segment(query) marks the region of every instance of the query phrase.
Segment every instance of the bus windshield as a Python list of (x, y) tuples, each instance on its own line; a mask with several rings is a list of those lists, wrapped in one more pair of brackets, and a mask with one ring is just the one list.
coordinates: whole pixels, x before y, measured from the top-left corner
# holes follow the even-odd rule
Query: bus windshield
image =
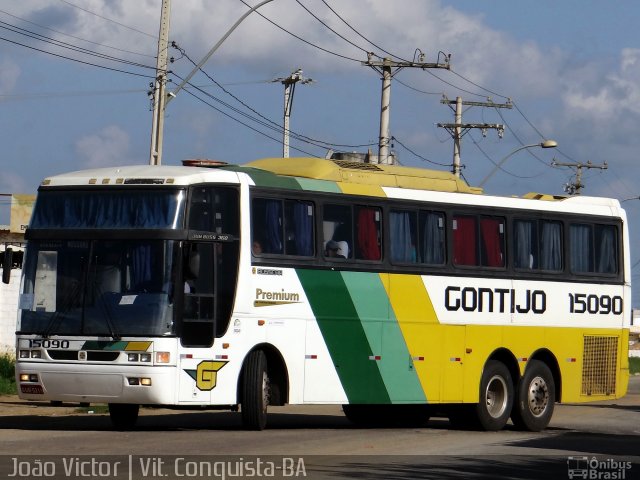
[(127, 228), (148, 229), (183, 229), (184, 202), (186, 197), (184, 190), (167, 189), (149, 190), (132, 190), (123, 188), (119, 189), (83, 191), (55, 190), (43, 190), (39, 192), (30, 227), (34, 229), (76, 228), (81, 229), (123, 229)]
[(31, 240), (23, 269), (23, 284), (19, 304), (18, 332), (48, 335), (104, 335), (116, 338), (126, 335), (138, 336), (174, 335), (173, 300), (173, 285), (176, 242), (163, 240)]

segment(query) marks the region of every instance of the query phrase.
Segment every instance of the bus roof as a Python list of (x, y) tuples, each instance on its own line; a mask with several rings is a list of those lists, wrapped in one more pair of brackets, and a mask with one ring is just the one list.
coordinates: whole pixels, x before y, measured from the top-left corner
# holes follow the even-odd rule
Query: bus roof
[(417, 168), (339, 160), (329, 160), (317, 158), (299, 157), (301, 158), (267, 158), (250, 162), (246, 166), (265, 170), (280, 175), (299, 177), (312, 179), (380, 186), (463, 193), (482, 194), (482, 189), (470, 186), (462, 179), (449, 172)]
[[(422, 200), (427, 193), (430, 199), (454, 203), (486, 205), (500, 205), (513, 208), (525, 208), (524, 201), (543, 201), (549, 204), (545, 209), (576, 210), (585, 212), (592, 206), (602, 213), (602, 208), (620, 210), (620, 203), (617, 199), (583, 196), (556, 196), (547, 194), (529, 193), (521, 197), (485, 195), (481, 188), (469, 186), (466, 182), (449, 172), (427, 169), (316, 158), (299, 157), (295, 158), (265, 158), (242, 165), (216, 163), (212, 169), (199, 166), (160, 166), (140, 165), (102, 168), (70, 172), (48, 177), (42, 182), (41, 186), (124, 185), (186, 185), (210, 182), (241, 183), (244, 173), (255, 185), (295, 189), (323, 191)], [(470, 194), (459, 197), (459, 193)]]

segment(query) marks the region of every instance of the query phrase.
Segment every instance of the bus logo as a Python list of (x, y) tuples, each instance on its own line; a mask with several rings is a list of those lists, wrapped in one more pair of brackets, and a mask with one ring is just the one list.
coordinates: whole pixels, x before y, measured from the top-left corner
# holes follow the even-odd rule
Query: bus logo
[(217, 379), (217, 372), (225, 366), (229, 362), (225, 361), (210, 361), (206, 360), (199, 363), (196, 370), (190, 369), (183, 370), (195, 380), (197, 388), (202, 391), (211, 391), (216, 387)]

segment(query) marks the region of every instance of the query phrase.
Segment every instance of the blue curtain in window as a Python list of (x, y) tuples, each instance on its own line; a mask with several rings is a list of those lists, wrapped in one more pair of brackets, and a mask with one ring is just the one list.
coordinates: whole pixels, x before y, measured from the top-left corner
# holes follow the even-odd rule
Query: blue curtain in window
[(412, 243), (410, 225), (410, 212), (390, 212), (390, 223), (391, 229), (390, 233), (391, 239), (391, 256), (393, 261), (401, 262), (416, 263), (415, 248)]
[(613, 227), (604, 226), (600, 228), (600, 233), (598, 257), (597, 270), (598, 273), (617, 273), (615, 239), (615, 232)]
[(439, 214), (427, 213), (423, 227), (422, 245), (423, 263), (435, 265), (439, 265), (444, 263), (444, 237), (443, 218)]
[(589, 225), (574, 224), (570, 226), (570, 242), (571, 258), (570, 258), (572, 270), (576, 272), (588, 272), (592, 271), (591, 262), (591, 229)]
[(283, 253), (282, 232), (282, 204), (280, 200), (265, 200), (266, 206), (265, 214), (266, 218), (266, 248), (264, 249), (265, 253), (270, 253), (279, 254)]
[(557, 271), (562, 270), (562, 251), (561, 230), (561, 226), (559, 223), (542, 221), (540, 245), (541, 243), (540, 254), (540, 269), (547, 270)]
[(526, 221), (516, 221), (514, 225), (515, 227), (515, 237), (514, 242), (515, 246), (514, 259), (514, 265), (516, 268), (527, 269), (532, 269), (534, 264), (534, 258), (532, 232), (533, 228), (532, 222)]
[(131, 284), (132, 290), (139, 292), (150, 289), (150, 284), (152, 277), (152, 250), (151, 245), (147, 244), (148, 245), (139, 245), (135, 247), (131, 253)]
[(181, 225), (174, 223), (182, 213), (177, 211), (181, 203), (181, 195), (177, 192), (117, 192), (41, 192), (35, 209), (31, 226), (35, 228), (175, 228)]
[(297, 202), (294, 206), (293, 212), (294, 216), (295, 240), (297, 255), (310, 256), (313, 254), (313, 217), (311, 213), (311, 206), (305, 203)]

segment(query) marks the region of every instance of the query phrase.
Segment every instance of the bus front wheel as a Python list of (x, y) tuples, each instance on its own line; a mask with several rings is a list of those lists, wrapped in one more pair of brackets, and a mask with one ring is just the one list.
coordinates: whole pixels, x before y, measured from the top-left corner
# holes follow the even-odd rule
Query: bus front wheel
[(518, 385), (517, 398), (511, 416), (514, 425), (519, 429), (533, 431), (541, 431), (549, 424), (554, 410), (555, 394), (555, 385), (552, 374), (548, 366), (540, 360), (531, 360), (525, 372)]
[(115, 404), (111, 403), (109, 406), (109, 412), (111, 421), (114, 428), (118, 430), (130, 430), (134, 428), (138, 419), (139, 409), (139, 405), (135, 404)]
[(514, 400), (514, 391), (511, 374), (508, 369), (502, 362), (495, 360), (489, 360), (486, 364), (482, 376), (480, 388), (480, 400), (475, 409), (477, 421), (482, 429), (489, 431), (496, 431), (502, 429), (508, 421), (512, 408)]
[(241, 408), (242, 422), (245, 429), (250, 430), (262, 430), (266, 427), (267, 419), (267, 408), (269, 404), (270, 396), (270, 383), (267, 370), (267, 358), (263, 351), (259, 350), (255, 350), (249, 354), (245, 362), (243, 373)]

